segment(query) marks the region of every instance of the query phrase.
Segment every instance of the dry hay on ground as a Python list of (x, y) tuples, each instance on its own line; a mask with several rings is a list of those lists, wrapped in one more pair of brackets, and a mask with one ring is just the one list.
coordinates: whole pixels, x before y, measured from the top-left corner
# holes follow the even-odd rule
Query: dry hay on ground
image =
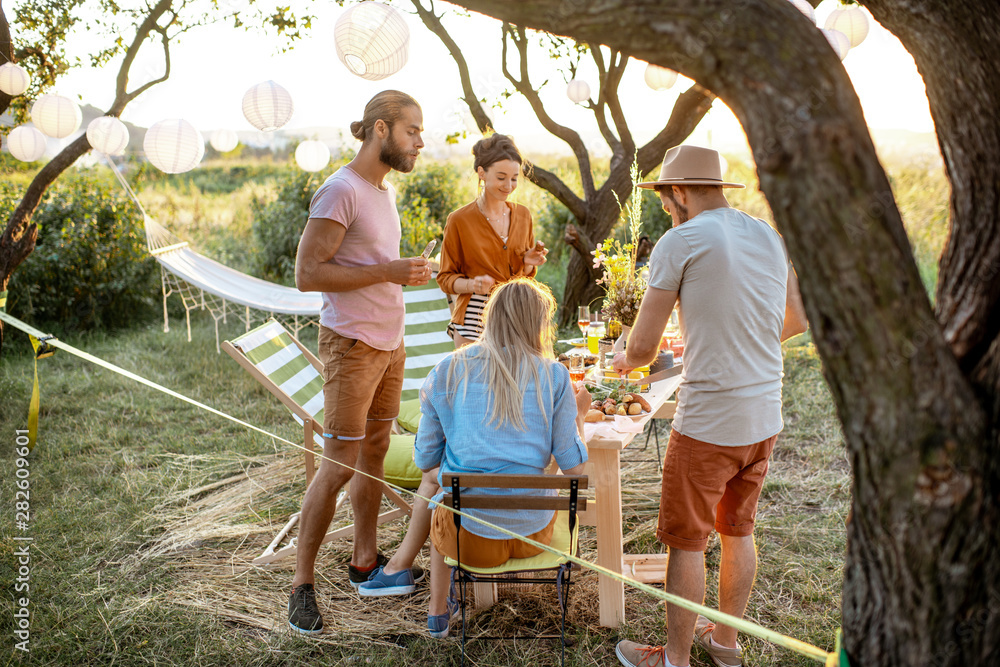
[[(162, 531), (134, 557), (138, 561), (165, 559), (173, 572), (173, 583), (164, 600), (241, 626), (284, 632), (294, 556), (265, 567), (252, 566), (252, 560), (261, 553), (300, 504), (304, 486), (302, 459), (293, 453), (266, 457), (240, 474), (192, 489), (175, 491), (149, 516), (149, 529)], [(351, 540), (345, 539), (324, 544), (316, 561), (318, 600), (328, 629), (316, 639), (320, 641), (343, 641), (344, 634), (369, 639), (400, 634), (425, 634), (428, 588), (421, 584), (414, 596), (363, 600), (347, 582), (346, 566), (351, 554)], [(470, 634), (506, 634), (511, 632), (558, 634), (560, 617), (553, 586), (501, 586), (498, 604), (470, 618)], [(626, 522), (641, 523), (647, 541), (655, 529), (655, 507), (660, 489), (655, 458), (641, 463), (623, 463), (624, 500), (628, 513), (640, 509), (642, 516), (626, 517)], [(597, 630), (597, 576), (584, 570), (574, 571), (567, 622)], [(379, 527), (379, 550), (390, 555), (405, 533), (406, 521), (393, 521)], [(592, 527), (581, 531), (581, 557), (592, 561), (596, 556), (596, 543)], [(337, 515), (332, 528), (349, 525), (352, 521), (349, 505)], [(426, 546), (417, 564), (428, 567)], [(533, 619), (532, 627), (525, 627), (525, 618)]]

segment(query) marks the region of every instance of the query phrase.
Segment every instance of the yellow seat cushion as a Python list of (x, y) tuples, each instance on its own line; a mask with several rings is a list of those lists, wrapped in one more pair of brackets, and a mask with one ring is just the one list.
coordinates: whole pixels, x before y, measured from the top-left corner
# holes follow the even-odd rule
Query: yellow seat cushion
[(401, 401), (397, 421), (402, 428), (411, 433), (417, 432), (421, 416), (420, 405), (420, 400), (418, 398), (404, 401)]
[(403, 434), (401, 435), (391, 435), (389, 447), (384, 463), (384, 477), (386, 481), (401, 487), (409, 489), (416, 489), (420, 484), (422, 472), (414, 463), (413, 456), (415, 436), (411, 434)]
[[(511, 559), (499, 566), (490, 568), (477, 568), (463, 565), (464, 570), (477, 574), (489, 575), (504, 574), (523, 571), (540, 570), (556, 568), (569, 560), (563, 556), (557, 556), (547, 551), (544, 551), (530, 558)], [(575, 555), (577, 551), (580, 524), (579, 515), (571, 537), (568, 522), (569, 511), (558, 511), (550, 546), (565, 554), (569, 553)], [(453, 567), (457, 565), (457, 560), (445, 557), (446, 564)]]

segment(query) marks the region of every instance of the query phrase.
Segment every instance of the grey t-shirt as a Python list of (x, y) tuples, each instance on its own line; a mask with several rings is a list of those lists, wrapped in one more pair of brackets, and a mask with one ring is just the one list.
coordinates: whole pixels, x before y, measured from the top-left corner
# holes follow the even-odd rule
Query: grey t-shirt
[(706, 211), (663, 234), (650, 256), (649, 286), (679, 293), (680, 325), (685, 344), (684, 366), (673, 427), (688, 437), (723, 446), (741, 446), (755, 443), (779, 433), (783, 425), (781, 414), (782, 357), (779, 337), (784, 323), (788, 262), (782, 239), (767, 223), (730, 207)]

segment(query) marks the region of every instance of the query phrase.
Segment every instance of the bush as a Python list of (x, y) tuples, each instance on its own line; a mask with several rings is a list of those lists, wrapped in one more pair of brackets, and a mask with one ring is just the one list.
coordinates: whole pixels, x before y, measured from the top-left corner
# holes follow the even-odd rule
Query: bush
[[(340, 167), (341, 162), (318, 174), (310, 174), (298, 170), (278, 179), (278, 195), (272, 201), (253, 200), (253, 234), (260, 251), (256, 271), (264, 279), (289, 285), (294, 284), (294, 269), (297, 246), (309, 214), (309, 206), (312, 197), (328, 175)], [(397, 189), (397, 203), (402, 229), (401, 256), (412, 256), (420, 253), (428, 241), (435, 238), (440, 240), (447, 215), (473, 197), (462, 190), (458, 169), (450, 164), (420, 163), (416, 170), (408, 174), (390, 173), (389, 179)]]
[[(15, 271), (9, 285), (8, 309), (11, 314), (37, 324), (55, 324), (61, 330), (115, 329), (150, 319), (155, 314), (157, 280), (156, 263), (147, 252), (141, 214), (114, 185), (87, 172), (65, 175), (51, 187), (34, 214), (33, 221), (39, 226), (35, 250)], [(0, 192), (0, 212), (6, 222), (23, 192), (9, 187)]]
[(256, 272), (263, 279), (288, 285), (294, 285), (294, 269), (297, 246), (309, 214), (309, 206), (312, 196), (323, 182), (329, 172), (312, 173), (296, 170), (278, 179), (278, 194), (274, 200), (266, 202), (254, 197), (251, 204), (253, 215), (252, 231), (259, 250)]

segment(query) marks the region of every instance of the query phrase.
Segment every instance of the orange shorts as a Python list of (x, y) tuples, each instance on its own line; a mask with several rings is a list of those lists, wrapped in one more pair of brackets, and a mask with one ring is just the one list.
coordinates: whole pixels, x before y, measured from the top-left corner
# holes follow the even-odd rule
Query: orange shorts
[(398, 417), (404, 372), (405, 351), (402, 345), (392, 351), (377, 350), (362, 341), (344, 337), (324, 326), (320, 326), (318, 352), (323, 365), (324, 425), (325, 437), (349, 440), (359, 440), (365, 437), (367, 420), (389, 421)]
[[(513, 558), (528, 558), (541, 553), (541, 549), (517, 539), (490, 539), (468, 532), (463, 526), (460, 531), (461, 549), (461, 562), (466, 565), (478, 568), (487, 568), (499, 566)], [(432, 518), (432, 523), (430, 536), (433, 544), (439, 553), (457, 560), (456, 531), (453, 513), (445, 509), (435, 508)], [(556, 519), (559, 516), (557, 512), (546, 527), (527, 537), (546, 545), (551, 543)]]
[(777, 436), (750, 445), (735, 447), (715, 445), (691, 438), (673, 430), (670, 435), (668, 447), (664, 457), (662, 486), (657, 538), (667, 546), (687, 551), (704, 551), (713, 526), (722, 535), (738, 537), (752, 535), (760, 491), (768, 469), (768, 464)]

